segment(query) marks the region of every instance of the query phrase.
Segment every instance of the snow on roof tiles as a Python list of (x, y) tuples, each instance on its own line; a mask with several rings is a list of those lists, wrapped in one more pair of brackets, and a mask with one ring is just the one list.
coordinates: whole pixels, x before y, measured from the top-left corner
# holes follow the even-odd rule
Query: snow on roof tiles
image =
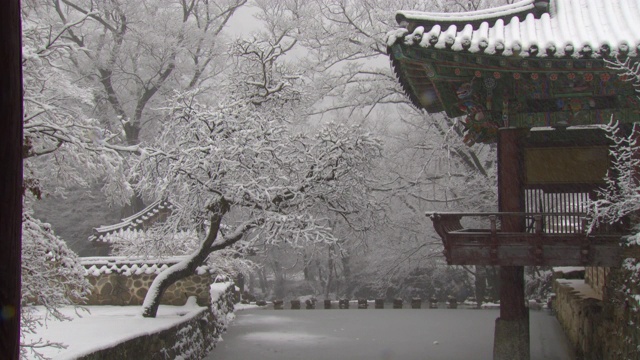
[(172, 205), (166, 200), (161, 199), (154, 202), (139, 212), (133, 215), (123, 219), (118, 223), (111, 225), (107, 225), (94, 228), (94, 233), (89, 237), (89, 241), (105, 241), (105, 235), (116, 233), (121, 230), (132, 229), (137, 229), (149, 221), (153, 221), (160, 211), (166, 209), (171, 209)]
[(408, 45), (418, 45), (426, 48), (449, 49), (457, 51), (527, 57), (566, 56), (580, 57), (585, 56), (604, 56), (622, 54), (638, 56), (640, 42), (640, 0), (551, 0), (547, 1), (533, 0), (524, 0), (514, 4), (476, 11), (457, 13), (439, 13), (408, 11), (399, 11), (395, 18), (404, 29), (392, 31), (387, 35), (387, 43), (390, 47), (398, 41), (403, 41)]
[[(84, 257), (80, 258), (80, 263), (85, 269), (85, 275), (98, 276), (102, 274), (108, 274), (115, 273), (127, 276), (146, 274), (158, 274), (186, 258), (186, 256), (175, 256), (158, 259), (150, 259), (130, 257), (113, 256), (111, 257)], [(207, 273), (214, 273), (213, 268), (207, 265), (203, 265), (196, 268), (196, 273), (200, 275)]]
[(474, 21), (486, 19), (487, 17), (508, 16), (513, 16), (526, 11), (532, 10), (534, 7), (532, 0), (527, 0), (512, 4), (486, 9), (461, 13), (445, 13), (431, 12), (409, 11), (398, 11), (396, 18), (399, 22), (404, 19), (418, 20), (439, 22), (440, 21), (449, 21), (453, 20), (458, 21)]

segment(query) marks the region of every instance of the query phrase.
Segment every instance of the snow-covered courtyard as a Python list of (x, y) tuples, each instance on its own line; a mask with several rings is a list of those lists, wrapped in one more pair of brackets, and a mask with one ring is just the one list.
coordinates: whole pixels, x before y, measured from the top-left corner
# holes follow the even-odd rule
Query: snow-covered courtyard
[[(252, 359), (273, 360), (379, 359), (480, 360), (492, 360), (494, 323), (499, 314), (499, 310), (449, 309), (399, 309), (299, 310), (281, 310), (253, 309), (239, 312), (235, 321), (218, 345), (206, 359), (211, 360)], [(575, 358), (557, 321), (548, 311), (530, 311), (531, 360), (565, 360)]]
[[(250, 359), (274, 360), (377, 359), (403, 359), (456, 360), (461, 359), (492, 360), (494, 323), (499, 314), (498, 309), (386, 309), (280, 310), (239, 305), (236, 317), (221, 341), (206, 359), (211, 360)], [(76, 311), (70, 307), (62, 308), (66, 316), (74, 317), (73, 321), (49, 321), (31, 340), (42, 339), (67, 344), (67, 349), (44, 348), (40, 350), (44, 355), (53, 359), (72, 359), (135, 337), (153, 333), (171, 327), (192, 317), (205, 309), (194, 304), (182, 306), (161, 306), (157, 319), (142, 318), (138, 306), (88, 306), (90, 312)], [(531, 360), (557, 360), (574, 359), (573, 353), (555, 317), (545, 310), (530, 312)]]

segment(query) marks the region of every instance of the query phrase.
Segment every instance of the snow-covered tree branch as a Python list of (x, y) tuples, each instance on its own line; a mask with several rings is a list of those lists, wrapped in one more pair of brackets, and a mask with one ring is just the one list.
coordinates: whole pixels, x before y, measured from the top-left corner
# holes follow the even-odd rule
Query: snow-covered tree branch
[(597, 192), (596, 200), (590, 201), (589, 205), (593, 218), (588, 230), (592, 231), (604, 224), (613, 224), (628, 216), (636, 213), (640, 208), (640, 179), (638, 175), (638, 171), (640, 164), (640, 158), (638, 154), (638, 130), (635, 125), (630, 132), (623, 130), (618, 122), (612, 122), (603, 127), (608, 137), (613, 144), (610, 152), (611, 158), (611, 168), (608, 173), (605, 186)]

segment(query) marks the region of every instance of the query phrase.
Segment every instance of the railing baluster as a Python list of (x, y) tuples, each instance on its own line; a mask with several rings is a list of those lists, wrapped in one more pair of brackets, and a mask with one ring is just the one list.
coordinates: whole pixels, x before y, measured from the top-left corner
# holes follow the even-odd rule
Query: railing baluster
[(535, 233), (537, 234), (541, 234), (542, 232), (542, 215), (536, 215), (534, 216), (535, 228)]

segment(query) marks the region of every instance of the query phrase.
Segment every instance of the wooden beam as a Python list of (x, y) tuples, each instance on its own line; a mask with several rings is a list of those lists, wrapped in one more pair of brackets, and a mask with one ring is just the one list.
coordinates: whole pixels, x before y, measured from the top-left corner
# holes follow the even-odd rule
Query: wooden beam
[[(523, 242), (524, 243), (501, 244), (498, 239), (495, 255), (492, 256), (493, 245), (489, 242), (478, 243), (470, 242), (462, 244), (454, 242), (448, 242), (446, 257), (448, 265), (484, 265), (517, 266), (592, 266), (619, 267), (623, 256), (623, 250), (617, 242), (597, 245), (567, 244), (558, 243), (549, 245), (541, 245)], [(535, 253), (539, 248), (541, 254)]]
[(21, 257), (22, 189), (22, 86), (20, 4), (19, 0), (8, 0), (0, 14), (0, 163), (2, 167), (0, 174), (0, 353), (3, 359), (19, 359), (19, 348)]

